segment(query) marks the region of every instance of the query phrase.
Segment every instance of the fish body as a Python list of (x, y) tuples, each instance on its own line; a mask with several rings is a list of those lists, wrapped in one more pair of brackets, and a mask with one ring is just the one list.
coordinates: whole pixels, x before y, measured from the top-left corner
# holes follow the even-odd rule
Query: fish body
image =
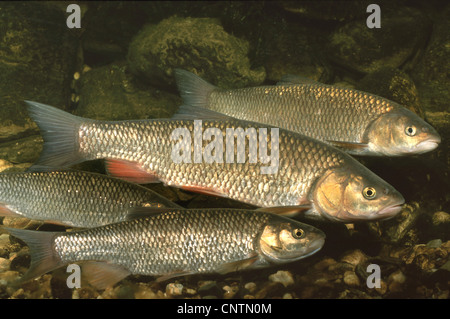
[[(199, 129), (194, 120), (161, 119), (130, 121), (97, 121), (81, 118), (50, 106), (34, 102), (28, 102), (31, 115), (40, 127), (44, 140), (43, 154), (35, 165), (38, 170), (40, 166), (59, 168), (69, 166), (77, 162), (102, 158), (107, 159), (109, 172), (115, 176), (142, 182), (162, 181), (167, 185), (224, 197), (266, 208), (282, 207), (288, 210), (300, 210), (312, 218), (349, 222), (356, 220), (377, 219), (391, 217), (400, 211), (405, 198), (390, 185), (347, 154), (329, 145), (297, 133), (281, 129), (275, 129), (276, 135), (266, 134), (267, 153), (277, 154), (275, 172), (268, 174), (262, 172), (268, 165), (259, 160), (252, 164), (248, 156), (244, 162), (235, 161), (195, 161), (195, 136), (200, 132), (200, 137), (209, 129), (214, 129), (217, 133), (215, 140), (234, 141), (228, 130), (233, 129), (237, 136), (234, 150), (243, 144), (248, 155), (251, 142), (258, 138), (252, 135), (246, 136), (247, 130), (261, 131), (268, 128), (260, 124), (231, 118), (224, 120), (204, 120)], [(189, 162), (175, 162), (173, 152), (181, 142), (186, 142)], [(178, 128), (194, 139), (172, 137)], [(207, 139), (202, 139), (199, 149), (204, 152), (210, 144)], [(216, 149), (216, 155), (221, 153)]]
[(19, 216), (37, 220), (41, 220), (74, 227), (89, 228), (113, 223), (125, 220), (131, 208), (136, 207), (164, 207), (181, 208), (179, 206), (160, 195), (142, 186), (130, 183), (123, 180), (100, 174), (73, 170), (65, 171), (37, 172), (0, 173), (0, 213), (7, 215)]
[(357, 90), (333, 86), (294, 76), (286, 76), (278, 85), (254, 87), (227, 90), (218, 88), (208, 83), (194, 74), (187, 71), (176, 69), (175, 74), (180, 93), (186, 105), (204, 108), (240, 119), (268, 124), (303, 134), (336, 146), (351, 154), (377, 156), (395, 156), (425, 153), (436, 148), (441, 140), (436, 130), (415, 114), (399, 104), (379, 96)]
[(83, 262), (82, 273), (92, 284), (100, 288), (104, 288), (131, 274), (162, 276), (159, 280), (185, 275), (204, 273), (226, 273), (242, 269), (261, 268), (294, 261), (310, 256), (320, 250), (324, 243), (325, 235), (319, 230), (311, 226), (275, 214), (247, 210), (219, 209), (165, 210), (160, 213), (156, 210), (139, 209), (137, 218), (114, 224), (79, 231), (65, 232), (46, 232), (15, 229), (8, 228), (9, 233), (22, 240), (30, 246), (31, 264), (29, 271), (21, 278), (23, 282), (69, 263)]

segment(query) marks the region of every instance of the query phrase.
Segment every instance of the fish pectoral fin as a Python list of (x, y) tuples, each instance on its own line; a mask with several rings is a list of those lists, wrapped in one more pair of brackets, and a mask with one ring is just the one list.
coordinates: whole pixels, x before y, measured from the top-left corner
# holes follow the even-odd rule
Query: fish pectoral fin
[(312, 208), (311, 204), (303, 204), (305, 205), (286, 206), (268, 207), (264, 207), (256, 209), (256, 211), (266, 212), (289, 217), (294, 217), (311, 209)]
[(178, 111), (170, 118), (174, 119), (193, 120), (224, 120), (232, 118), (230, 116), (198, 106), (186, 105), (180, 105)]
[(82, 277), (88, 281), (92, 285), (98, 289), (104, 289), (112, 286), (132, 273), (129, 270), (122, 266), (105, 262), (90, 261), (82, 264)]
[(156, 282), (162, 282), (178, 277), (182, 276), (186, 276), (194, 274), (194, 272), (179, 270), (181, 271), (174, 271), (172, 272), (161, 276), (156, 279)]
[(249, 258), (242, 260), (226, 263), (223, 264), (219, 266), (216, 270), (217, 273), (222, 274), (226, 274), (228, 273), (237, 271), (248, 268), (255, 263), (258, 259), (258, 255), (254, 254)]
[(328, 142), (334, 146), (346, 150), (359, 150), (368, 148), (368, 144), (364, 143), (349, 142), (339, 141), (327, 140), (327, 142)]
[(279, 82), (276, 83), (276, 85), (286, 85), (305, 84), (321, 84), (321, 83), (314, 80), (310, 79), (306, 77), (291, 74), (287, 74), (283, 76), (282, 77)]
[(142, 166), (135, 162), (123, 160), (109, 159), (105, 159), (105, 165), (106, 169), (109, 175), (118, 178), (131, 182), (142, 184), (159, 182), (159, 178), (156, 174), (149, 172), (142, 168)]
[(227, 197), (225, 194), (219, 191), (209, 188), (201, 186), (182, 186), (181, 189), (188, 191), (202, 194), (206, 195), (222, 197)]

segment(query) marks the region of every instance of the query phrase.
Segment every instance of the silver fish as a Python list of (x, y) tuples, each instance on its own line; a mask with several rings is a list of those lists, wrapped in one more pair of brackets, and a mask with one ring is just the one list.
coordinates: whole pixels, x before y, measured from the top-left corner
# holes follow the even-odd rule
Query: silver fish
[(434, 128), (408, 109), (390, 100), (366, 92), (324, 84), (296, 76), (286, 76), (276, 86), (262, 86), (228, 90), (215, 87), (194, 74), (185, 70), (175, 69), (174, 73), (179, 90), (186, 106), (199, 107), (240, 119), (267, 124), (303, 134), (333, 145), (355, 155), (371, 155), (398, 156), (424, 153), (434, 150), (442, 140)]
[(23, 240), (30, 247), (31, 263), (30, 268), (20, 280), (24, 282), (70, 263), (83, 262), (82, 275), (93, 285), (101, 289), (108, 287), (131, 274), (158, 276), (160, 281), (179, 276), (203, 273), (218, 273), (223, 274), (243, 269), (254, 269), (296, 261), (311, 255), (320, 250), (324, 244), (325, 236), (323, 232), (311, 226), (277, 215), (249, 210), (218, 209), (186, 210), (166, 209), (162, 212), (154, 209), (139, 209), (135, 214), (135, 219), (110, 225), (78, 231), (66, 232), (44, 232), (6, 228), (10, 234)]
[[(173, 138), (173, 133), (180, 128), (195, 140), (195, 134), (210, 129), (219, 130), (216, 140), (234, 141), (233, 134), (229, 134), (230, 127), (236, 134), (238, 142), (233, 146), (235, 150), (245, 145), (245, 154), (249, 154), (250, 144), (257, 143), (258, 137), (246, 133), (267, 129), (260, 124), (233, 119), (221, 120), (204, 120), (199, 128), (197, 121), (164, 119), (129, 121), (97, 121), (81, 118), (50, 106), (28, 101), (30, 114), (40, 127), (44, 140), (43, 154), (35, 165), (38, 170), (41, 165), (57, 168), (66, 167), (81, 161), (106, 158), (109, 172), (114, 176), (142, 183), (161, 181), (167, 185), (229, 198), (262, 207), (267, 210), (289, 213), (304, 212), (308, 217), (344, 222), (391, 217), (400, 211), (405, 198), (390, 185), (347, 154), (322, 142), (290, 131), (274, 129), (278, 136), (267, 134), (266, 141), (267, 153), (279, 155), (274, 160), (277, 169), (274, 173), (264, 174), (263, 169), (268, 167), (260, 159), (252, 163), (248, 157), (244, 162), (206, 161), (195, 162), (196, 146), (191, 144), (189, 138)], [(188, 156), (189, 162), (175, 162), (172, 151), (182, 142), (187, 142), (187, 152), (193, 150), (194, 158)], [(210, 144), (204, 139), (198, 149), (204, 153)], [(216, 155), (221, 155), (217, 146)]]
[(181, 207), (147, 188), (115, 178), (100, 174), (73, 170), (73, 171), (31, 172), (7, 173), (0, 174), (0, 214), (4, 215), (17, 216), (75, 227), (89, 228), (117, 222), (125, 220), (131, 208), (138, 207), (162, 207), (181, 208)]

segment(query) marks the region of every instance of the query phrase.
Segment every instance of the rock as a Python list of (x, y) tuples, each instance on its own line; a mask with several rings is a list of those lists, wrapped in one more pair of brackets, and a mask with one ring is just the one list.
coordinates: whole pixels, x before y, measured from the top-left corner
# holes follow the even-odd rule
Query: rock
[(89, 118), (101, 120), (122, 120), (156, 118), (169, 118), (175, 113), (182, 101), (180, 97), (148, 86), (144, 86), (129, 73), (127, 65), (123, 62), (119, 62), (93, 69), (82, 76), (79, 81), (79, 92), (80, 96), (79, 103), (76, 112), (77, 115)]
[(448, 111), (448, 102), (450, 98), (450, 92), (448, 89), (450, 85), (450, 80), (448, 76), (448, 71), (450, 68), (450, 35), (448, 31), (450, 28), (450, 22), (448, 18), (450, 14), (450, 5), (447, 4), (446, 6), (435, 19), (430, 41), (421, 59), (416, 67), (412, 70), (411, 75), (415, 82), (419, 91), (422, 102), (426, 111), (443, 112)]
[(369, 259), (368, 258), (361, 250), (357, 249), (358, 250), (351, 251), (346, 253), (341, 257), (340, 261), (343, 262), (347, 263), (355, 267), (362, 264), (367, 263), (365, 262)]
[(402, 271), (401, 270), (397, 270), (397, 271), (393, 273), (389, 276), (387, 281), (389, 292), (394, 293), (402, 291), (406, 278)]
[(356, 287), (360, 285), (360, 281), (359, 278), (354, 271), (347, 271), (344, 273), (343, 280), (346, 285)]
[(183, 285), (179, 283), (169, 283), (166, 287), (166, 295), (169, 297), (178, 297), (182, 295), (183, 293)]
[(432, 224), (436, 226), (444, 224), (449, 224), (450, 222), (450, 214), (447, 213), (442, 211), (438, 211), (440, 212), (435, 212), (432, 217)]
[(415, 52), (417, 47), (425, 43), (430, 23), (422, 13), (417, 9), (405, 7), (400, 11), (387, 7), (383, 7), (382, 20), (382, 25), (380, 29), (371, 29), (367, 27), (365, 21), (357, 20), (347, 23), (343, 26), (335, 30), (329, 37), (329, 44), (326, 50), (332, 60), (336, 63), (350, 69), (364, 74), (374, 72), (384, 67), (398, 68), (408, 60)]
[(383, 67), (373, 72), (368, 74), (359, 81), (357, 82), (356, 89), (378, 95), (396, 102), (417, 114), (421, 117), (424, 118), (425, 113), (419, 100), (419, 94), (414, 82), (406, 73), (396, 68), (388, 67)]
[(212, 295), (217, 297), (218, 296), (222, 296), (222, 291), (217, 284), (217, 282), (215, 281), (208, 281), (201, 283), (201, 284), (197, 291), (202, 297), (208, 296), (212, 296)]
[(244, 288), (248, 290), (250, 293), (254, 293), (256, 291), (257, 285), (253, 282), (249, 282), (244, 285)]
[(287, 287), (294, 284), (294, 279), (292, 274), (288, 271), (281, 271), (281, 270), (277, 272), (276, 273), (269, 276), (269, 280), (276, 283), (280, 283), (285, 287)]
[(430, 241), (425, 245), (428, 247), (433, 248), (437, 248), (441, 246), (442, 242), (442, 240), (440, 239), (435, 239)]
[(31, 3), (11, 3), (3, 2), (0, 6), (0, 36), (2, 48), (2, 53), (0, 59), (0, 80), (2, 84), (0, 88), (0, 94), (2, 98), (0, 102), (0, 140), (5, 140), (22, 137), (38, 131), (36, 124), (29, 117), (24, 100), (33, 100), (52, 105), (61, 106), (69, 104), (71, 75), (76, 67), (79, 42), (76, 33), (66, 28), (66, 13), (54, 7), (43, 5), (37, 2)]
[(0, 258), (0, 273), (3, 272), (8, 271), (10, 268), (11, 261), (5, 258)]
[(232, 286), (225, 285), (223, 288), (223, 290), (226, 292), (223, 294), (223, 298), (225, 299), (229, 299), (234, 298), (237, 293), (239, 290), (239, 286), (237, 285), (230, 285)]
[(256, 85), (262, 83), (265, 77), (264, 69), (251, 70), (248, 56), (249, 46), (248, 42), (237, 38), (225, 32), (223, 28), (216, 19), (206, 18), (179, 18), (175, 16), (164, 20), (156, 25), (149, 25), (143, 28), (134, 38), (129, 48), (127, 59), (131, 72), (140, 77), (144, 78), (154, 85), (174, 85), (173, 68), (181, 68), (193, 72), (206, 80), (222, 88), (232, 88)]
[(404, 239), (407, 234), (415, 224), (417, 220), (421, 213), (420, 204), (417, 202), (412, 202), (404, 205), (401, 212), (392, 218), (388, 220), (375, 222), (368, 222), (369, 230), (383, 241), (388, 242), (396, 243), (400, 242)]

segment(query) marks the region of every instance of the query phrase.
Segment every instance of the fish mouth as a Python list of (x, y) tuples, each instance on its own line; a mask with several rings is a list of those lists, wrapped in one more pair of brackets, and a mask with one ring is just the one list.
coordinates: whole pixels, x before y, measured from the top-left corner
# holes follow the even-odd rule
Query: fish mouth
[(386, 207), (380, 210), (377, 214), (378, 215), (383, 215), (383, 217), (391, 217), (395, 215), (401, 211), (403, 206), (403, 202), (402, 204), (397, 204)]
[(416, 149), (421, 150), (419, 151), (425, 152), (430, 151), (436, 149), (441, 142), (441, 138), (438, 136), (433, 136), (421, 142), (416, 145)]

